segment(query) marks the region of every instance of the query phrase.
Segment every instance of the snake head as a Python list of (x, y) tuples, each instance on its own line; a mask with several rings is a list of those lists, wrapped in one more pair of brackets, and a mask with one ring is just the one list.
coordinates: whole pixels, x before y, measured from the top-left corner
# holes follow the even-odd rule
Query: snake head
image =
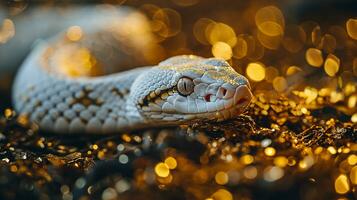
[(174, 124), (188, 122), (192, 122), (196, 120), (215, 120), (220, 121), (235, 117), (243, 112), (250, 102), (252, 97), (248, 80), (243, 76), (239, 74), (225, 61), (221, 59), (213, 58), (206, 59), (194, 56), (177, 56), (164, 61), (147, 72), (137, 79), (132, 86), (131, 93), (131, 98), (138, 110), (145, 120), (150, 121), (162, 122), (170, 124)]

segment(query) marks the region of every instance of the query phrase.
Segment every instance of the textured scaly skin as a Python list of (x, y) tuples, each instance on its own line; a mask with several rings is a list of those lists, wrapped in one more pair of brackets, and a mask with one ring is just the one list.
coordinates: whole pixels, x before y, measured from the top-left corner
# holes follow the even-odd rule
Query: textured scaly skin
[[(112, 133), (147, 127), (187, 124), (198, 121), (209, 120), (219, 121), (233, 118), (243, 112), (244, 108), (248, 105), (252, 97), (249, 84), (246, 78), (236, 72), (228, 63), (221, 59), (212, 58), (208, 59), (195, 56), (179, 56), (170, 58), (160, 63), (156, 66), (137, 68), (119, 73), (96, 77), (80, 77), (74, 78), (58, 72), (58, 63), (50, 61), (54, 55), (47, 55), (47, 50), (53, 46), (60, 49), (64, 46), (55, 46), (53, 39), (48, 42), (43, 42), (37, 45), (21, 67), (16, 77), (13, 90), (13, 101), (15, 108), (20, 114), (25, 115), (33, 122), (38, 123), (41, 129), (57, 133), (89, 133), (93, 134)], [(190, 92), (187, 96), (178, 91), (178, 83), (183, 79), (188, 81)]]

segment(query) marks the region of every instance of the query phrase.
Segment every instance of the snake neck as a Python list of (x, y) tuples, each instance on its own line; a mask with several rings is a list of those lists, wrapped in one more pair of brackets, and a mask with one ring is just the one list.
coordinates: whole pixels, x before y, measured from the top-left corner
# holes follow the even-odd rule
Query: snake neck
[(145, 121), (140, 115), (135, 106), (129, 103), (130, 90), (133, 82), (139, 75), (147, 71), (150, 67), (143, 67), (115, 74), (99, 77), (93, 77), (71, 78), (47, 71), (43, 67), (41, 56), (45, 48), (40, 46), (25, 61), (16, 78), (13, 91), (13, 100), (15, 108), (19, 113), (28, 116), (30, 120), (40, 125), (43, 130), (59, 133), (91, 133), (96, 134), (109, 133), (113, 133), (124, 130), (135, 129), (145, 125)]

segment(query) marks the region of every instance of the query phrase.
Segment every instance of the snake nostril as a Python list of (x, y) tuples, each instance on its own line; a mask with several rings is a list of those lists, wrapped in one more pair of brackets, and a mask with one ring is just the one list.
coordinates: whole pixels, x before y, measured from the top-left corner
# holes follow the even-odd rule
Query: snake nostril
[(242, 99), (238, 100), (237, 105), (241, 104), (247, 101), (247, 99), (245, 98), (240, 98)]
[(227, 89), (223, 88), (222, 89), (222, 94), (224, 97), (227, 93)]
[(206, 102), (210, 102), (211, 94), (207, 94), (204, 98)]

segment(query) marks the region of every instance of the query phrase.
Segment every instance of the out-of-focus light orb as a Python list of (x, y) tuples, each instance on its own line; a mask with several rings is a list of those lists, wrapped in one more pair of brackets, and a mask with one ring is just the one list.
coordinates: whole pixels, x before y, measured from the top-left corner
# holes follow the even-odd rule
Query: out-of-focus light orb
[(155, 166), (155, 170), (154, 168), (156, 175), (157, 173), (157, 176), (164, 178), (169, 176), (170, 172), (169, 167), (164, 163), (161, 162), (159, 163)]
[(102, 200), (109, 200), (116, 199), (117, 197), (117, 193), (115, 189), (110, 187), (108, 188), (107, 188), (103, 191), (102, 196)]
[(357, 163), (357, 155), (353, 154), (351, 155), (347, 158), (347, 160), (348, 164), (354, 166), (352, 165), (356, 165)]
[(315, 162), (313, 157), (310, 154), (309, 156), (305, 156), (301, 161), (300, 159), (299, 166), (300, 168), (304, 170), (306, 170), (310, 168)]
[(273, 83), (273, 87), (277, 92), (281, 92), (285, 91), (288, 87), (288, 83), (286, 79), (284, 78), (285, 77), (279, 76), (275, 78), (274, 77)]
[(270, 156), (274, 156), (276, 152), (276, 150), (272, 147), (268, 147), (264, 149), (264, 151), (265, 155)]
[(306, 60), (308, 63), (310, 65), (314, 67), (320, 67), (323, 63), (323, 58), (321, 50), (314, 48), (309, 48), (306, 52), (305, 56)]
[(9, 40), (15, 36), (15, 26), (12, 20), (10, 19), (4, 19), (1, 27), (0, 28), (0, 44), (4, 44), (5, 43)]
[(265, 35), (265, 34), (260, 31), (258, 31), (257, 34), (257, 39), (259, 40), (260, 44), (264, 46), (264, 47), (268, 49), (275, 50), (279, 48), (282, 39), (282, 35), (272, 36)]
[(346, 25), (346, 29), (348, 34), (352, 39), (357, 40), (357, 19), (350, 18), (352, 19), (347, 20)]
[(80, 47), (76, 45), (72, 44), (74, 45), (69, 45), (64, 47), (57, 50), (56, 51), (52, 58), (54, 63), (59, 67), (55, 69), (58, 70), (59, 73), (69, 75), (67, 76), (74, 77), (84, 76), (88, 76), (95, 70), (93, 70), (97, 63), (96, 59), (87, 48)]
[(333, 53), (335, 51), (337, 44), (336, 40), (334, 36), (330, 34), (326, 34), (322, 37), (321, 41), (321, 45), (323, 50), (328, 53)]
[(356, 113), (352, 115), (351, 120), (353, 123), (357, 123), (357, 113)]
[(248, 51), (248, 45), (244, 38), (242, 37), (238, 37), (237, 40), (235, 47), (233, 49), (233, 57), (238, 58), (236, 59), (240, 59), (246, 56)]
[(342, 92), (332, 91), (331, 90), (330, 97), (330, 102), (332, 103), (336, 103), (340, 101), (343, 101), (344, 99), (344, 94)]
[(304, 30), (301, 26), (294, 25), (291, 25), (287, 26), (285, 31), (284, 36), (282, 43), (284, 48), (288, 51), (292, 53), (296, 53), (300, 51), (303, 47), (306, 41), (306, 34)]
[(197, 183), (202, 184), (206, 183), (208, 181), (209, 177), (207, 173), (204, 169), (198, 169), (195, 173), (194, 171), (193, 177), (193, 181)]
[(165, 38), (174, 36), (178, 34), (181, 30), (182, 23), (181, 19), (181, 15), (176, 11), (172, 9), (168, 8), (164, 8), (156, 11), (153, 16), (153, 20), (154, 22), (156, 21), (157, 23), (162, 25), (157, 31), (157, 33), (161, 36)]
[(268, 36), (273, 36), (271, 37), (282, 35), (283, 33), (283, 29), (278, 23), (271, 21), (267, 21), (262, 23), (258, 26), (262, 33), (266, 34)]
[(216, 42), (212, 47), (212, 52), (213, 56), (217, 58), (221, 58), (225, 60), (227, 60), (231, 59), (233, 54), (231, 46), (224, 42)]
[(357, 95), (352, 95), (354, 96), (350, 96), (348, 100), (348, 107), (351, 108), (355, 108), (355, 107), (357, 104)]
[(272, 66), (265, 68), (265, 80), (270, 83), (273, 82), (274, 78), (278, 76), (279, 74), (279, 70), (276, 68)]
[(124, 164), (128, 163), (129, 159), (129, 157), (127, 155), (123, 154), (119, 156), (119, 162), (123, 164)]
[(240, 160), (243, 164), (248, 165), (252, 163), (253, 163), (254, 159), (254, 157), (248, 154), (244, 155), (240, 158)]
[(329, 146), (327, 149), (328, 152), (333, 155), (337, 153), (337, 151), (333, 146)]
[(246, 167), (243, 171), (243, 174), (246, 178), (251, 179), (257, 178), (256, 177), (258, 174), (258, 172), (256, 168), (257, 167), (251, 166)]
[[(344, 88), (344, 92), (347, 96), (350, 95), (356, 91), (357, 91), (357, 85), (354, 83), (347, 83)], [(350, 96), (353, 97), (355, 96), (357, 99), (357, 96), (353, 95), (354, 96)]]
[(316, 47), (320, 45), (321, 39), (322, 38), (321, 34), (321, 30), (320, 26), (316, 25), (312, 30), (311, 34), (311, 38), (312, 44)]
[(218, 42), (223, 42), (233, 47), (236, 45), (236, 41), (237, 41), (236, 35), (234, 31), (229, 25), (222, 23), (211, 23), (207, 26), (206, 31), (206, 36), (211, 45), (215, 45)]
[(272, 36), (272, 37), (276, 36), (283, 35), (284, 31), (285, 22), (284, 17), (280, 9), (274, 6), (267, 6), (258, 10), (255, 16), (255, 21), (256, 25), (261, 32), (268, 36)]
[(276, 166), (270, 167), (272, 166), (268, 167), (264, 170), (264, 174), (263, 176), (265, 180), (269, 182), (273, 182), (283, 177), (284, 175), (284, 170), (279, 167), (274, 167)]
[(286, 75), (289, 76), (293, 75), (297, 73), (302, 72), (302, 69), (296, 66), (289, 66), (286, 72)]
[(282, 156), (279, 156), (274, 159), (274, 164), (279, 167), (285, 167), (288, 163), (288, 159), (286, 157)]
[(246, 73), (248, 77), (249, 78), (254, 81), (258, 82), (264, 80), (265, 76), (265, 67), (262, 63), (256, 62), (252, 62), (254, 63), (249, 63), (246, 69)]
[(346, 175), (342, 174), (340, 175), (336, 178), (334, 186), (335, 186), (335, 189), (338, 194), (343, 194), (347, 193), (350, 189), (349, 180), (348, 182), (348, 177)]
[(224, 185), (224, 184), (228, 183), (229, 179), (229, 178), (226, 172), (220, 171), (217, 173), (216, 172), (215, 179), (216, 183), (220, 185)]
[(167, 157), (164, 162), (169, 168), (170, 169), (175, 169), (177, 166), (177, 162), (175, 158), (171, 157)]
[(213, 198), (211, 199), (218, 200), (233, 200), (233, 196), (228, 190), (224, 189), (219, 189), (214, 193), (213, 193), (211, 197)]
[(208, 40), (206, 36), (206, 30), (209, 25), (213, 23), (216, 23), (212, 20), (207, 18), (200, 18), (200, 19), (196, 21), (193, 27), (193, 33), (196, 39), (201, 43), (206, 45), (209, 44)]
[(75, 41), (79, 41), (82, 38), (83, 34), (82, 30), (80, 26), (72, 26), (67, 29), (66, 35), (68, 39), (75, 42)]
[(350, 179), (353, 184), (357, 184), (357, 166), (355, 166), (351, 169), (350, 174)]
[(13, 111), (10, 109), (5, 109), (4, 114), (6, 118), (10, 118), (13, 114)]
[(248, 44), (248, 52), (247, 57), (250, 61), (251, 60), (255, 61), (260, 59), (263, 58), (264, 54), (265, 54), (265, 50), (264, 46), (252, 36), (250, 35), (246, 35), (246, 38), (245, 38)]
[(325, 71), (327, 75), (331, 76), (331, 77), (335, 76), (339, 69), (340, 65), (340, 59), (335, 56), (336, 55), (330, 54), (329, 54), (325, 61), (324, 68)]
[(347, 32), (343, 27), (336, 25), (332, 25), (331, 27), (330, 25), (328, 32), (335, 37), (336, 41), (336, 48), (337, 48), (341, 49), (345, 47), (345, 45), (348, 40), (348, 36)]

